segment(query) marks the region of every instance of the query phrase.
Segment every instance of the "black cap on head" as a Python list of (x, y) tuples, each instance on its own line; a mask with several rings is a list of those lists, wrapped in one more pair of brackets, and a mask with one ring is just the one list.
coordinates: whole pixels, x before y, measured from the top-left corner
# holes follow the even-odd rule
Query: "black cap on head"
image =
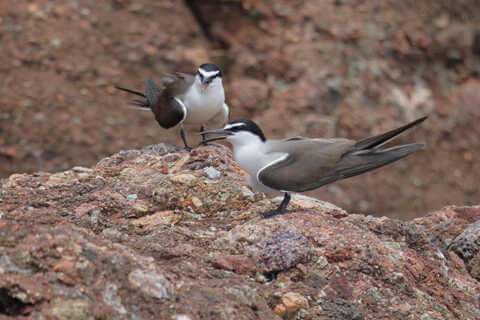
[(216, 65), (211, 63), (205, 63), (207, 64), (203, 64), (198, 68), (208, 72), (216, 71), (220, 72), (218, 74), (221, 78), (222, 74), (220, 68)]
[(229, 122), (226, 126), (226, 128), (227, 126), (229, 131), (234, 132), (244, 131), (248, 131), (258, 136), (259, 136), (262, 141), (266, 141), (266, 139), (262, 131), (258, 125), (253, 121), (248, 119), (240, 119), (238, 120), (234, 120)]

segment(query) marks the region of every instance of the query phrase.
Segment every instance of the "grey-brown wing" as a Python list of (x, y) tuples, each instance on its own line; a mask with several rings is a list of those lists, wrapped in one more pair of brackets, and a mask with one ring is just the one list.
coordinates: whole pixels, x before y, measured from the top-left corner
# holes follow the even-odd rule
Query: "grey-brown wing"
[(258, 172), (257, 179), (263, 184), (274, 189), (287, 191), (302, 192), (314, 189), (326, 184), (330, 183), (340, 178), (337, 172), (337, 165), (345, 153), (350, 150), (355, 143), (355, 141), (344, 139), (303, 139), (290, 139), (276, 142), (272, 142), (269, 152), (285, 152), (289, 155), (283, 160), (267, 166)]
[(150, 77), (147, 81), (146, 90), (146, 98), (155, 117), (160, 126), (167, 129), (179, 124), (185, 118), (186, 112), (180, 97), (177, 97), (176, 92), (180, 90), (179, 87), (183, 87), (188, 88), (187, 84), (178, 77), (167, 84), (163, 90), (158, 87)]
[(170, 96), (179, 97), (183, 96), (184, 92), (192, 85), (195, 79), (194, 75), (183, 73), (178, 72), (174, 74), (169, 74), (165, 75), (162, 79), (162, 83), (165, 89), (165, 94)]

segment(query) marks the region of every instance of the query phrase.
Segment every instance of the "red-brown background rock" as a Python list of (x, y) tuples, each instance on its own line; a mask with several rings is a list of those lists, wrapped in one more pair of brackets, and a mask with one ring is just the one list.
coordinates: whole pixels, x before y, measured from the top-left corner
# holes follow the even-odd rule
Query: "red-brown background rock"
[(475, 0), (454, 1), (341, 1), (233, 0), (183, 1), (114, 0), (98, 2), (86, 1), (17, 0), (13, 6), (6, 0), (0, 0), (0, 178), (16, 172), (59, 171), (78, 165), (90, 166), (103, 157), (125, 148), (138, 147), (160, 142), (179, 142), (176, 132), (160, 129), (149, 112), (140, 112), (126, 108), (129, 97), (113, 89), (114, 84), (141, 90), (148, 75), (158, 78), (163, 72), (190, 71), (209, 59), (223, 67), (225, 84), (233, 118), (248, 117), (258, 121), (269, 137), (304, 136), (336, 136), (360, 138), (392, 128), (424, 114), (430, 114), (430, 119), (413, 133), (401, 138), (399, 142), (426, 141), (427, 147), (404, 161), (365, 175), (325, 187), (309, 194), (335, 203), (351, 211), (408, 218), (451, 204), (474, 204), (480, 201), (479, 179), (480, 121), (480, 58), (472, 52), (474, 35), (480, 28), (480, 7)]

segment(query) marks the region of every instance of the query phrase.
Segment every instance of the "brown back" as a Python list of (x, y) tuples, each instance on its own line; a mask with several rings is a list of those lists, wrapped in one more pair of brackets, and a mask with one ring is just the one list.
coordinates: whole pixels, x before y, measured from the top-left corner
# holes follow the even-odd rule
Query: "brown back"
[[(153, 112), (157, 121), (161, 127), (168, 129), (180, 123), (183, 119), (185, 115), (183, 108), (174, 98), (176, 97), (181, 100), (184, 92), (193, 84), (195, 78), (191, 75), (182, 73), (177, 73), (174, 75), (169, 75), (162, 80), (165, 87), (162, 91), (155, 85), (156, 89), (151, 87), (150, 90), (158, 90), (158, 95), (154, 96), (151, 102), (149, 98), (149, 100), (152, 112)], [(149, 84), (147, 81), (147, 96), (148, 98)]]
[(298, 137), (299, 138), (276, 141), (270, 141), (269, 152), (284, 152), (289, 153), (288, 158), (276, 164), (270, 166), (259, 172), (258, 179), (265, 185), (278, 190), (301, 192), (311, 190), (325, 184), (330, 183), (338, 179), (336, 172), (336, 168), (338, 163), (346, 152), (350, 150), (356, 141), (345, 139), (309, 139)]

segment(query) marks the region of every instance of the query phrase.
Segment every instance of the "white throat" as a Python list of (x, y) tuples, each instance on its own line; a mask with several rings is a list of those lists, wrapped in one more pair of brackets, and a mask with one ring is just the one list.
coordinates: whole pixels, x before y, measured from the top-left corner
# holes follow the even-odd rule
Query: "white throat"
[(259, 159), (263, 158), (264, 152), (264, 143), (258, 136), (246, 131), (241, 131), (227, 137), (227, 140), (231, 143), (233, 147), (234, 157), (236, 161), (243, 170), (247, 171), (248, 174), (252, 176), (256, 176), (256, 173), (261, 166), (259, 166)]
[(262, 141), (260, 137), (247, 131), (241, 131), (227, 137), (227, 140), (231, 142), (233, 146), (234, 156), (235, 160), (243, 170), (245, 170), (249, 175), (248, 181), (250, 186), (255, 190), (271, 194), (278, 194), (281, 193), (277, 190), (272, 189), (260, 183), (257, 179), (257, 175), (260, 170), (273, 162), (285, 157), (287, 153), (268, 153), (268, 142)]
[(193, 84), (192, 88), (199, 90), (202, 94), (206, 94), (205, 95), (214, 93), (215, 94), (224, 94), (224, 90), (222, 80), (222, 78), (218, 77), (214, 78), (209, 85), (205, 88), (202, 85), (202, 83), (198, 75), (195, 78), (194, 84)]
[(187, 115), (185, 119), (185, 124), (203, 124), (207, 122), (222, 110), (225, 99), (225, 94), (221, 79), (222, 78), (216, 78), (204, 89), (198, 76), (196, 78), (192, 86), (187, 91), (183, 99), (187, 111)]

